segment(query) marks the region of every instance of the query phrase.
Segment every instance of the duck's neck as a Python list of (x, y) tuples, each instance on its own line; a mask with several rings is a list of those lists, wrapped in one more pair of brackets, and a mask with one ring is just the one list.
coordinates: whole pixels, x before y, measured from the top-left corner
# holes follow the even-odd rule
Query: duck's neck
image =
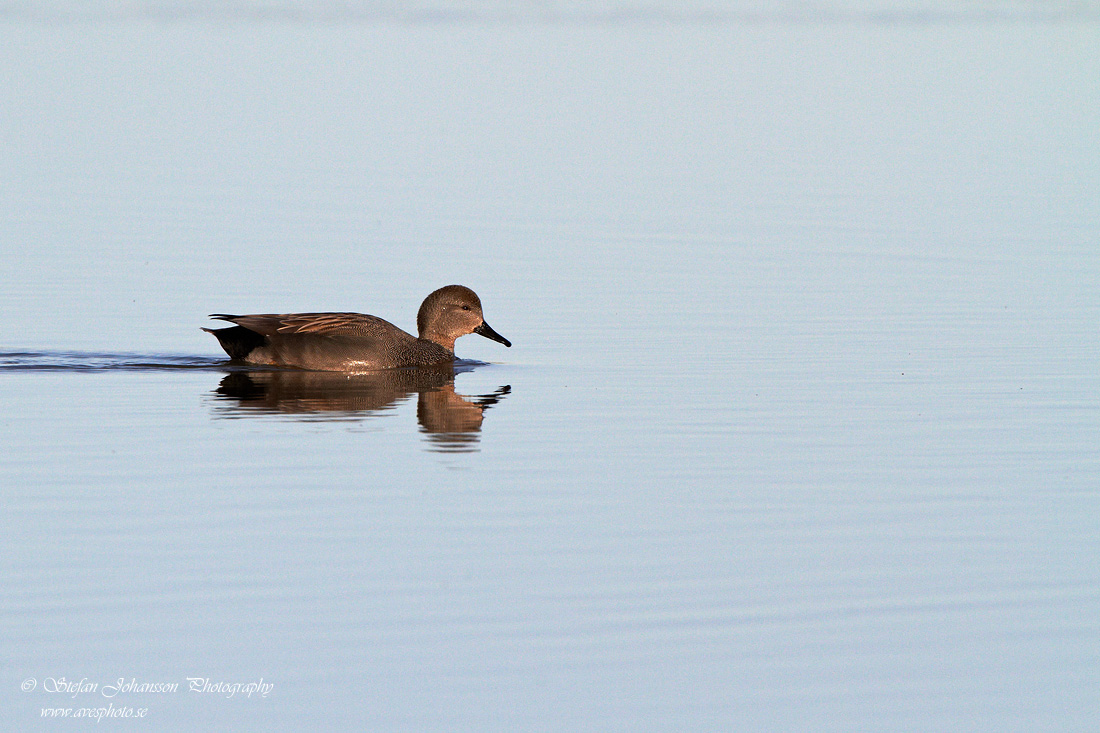
[(452, 336), (448, 336), (430, 331), (420, 333), (419, 337), (424, 340), (430, 341), (443, 347), (453, 353), (456, 338)]

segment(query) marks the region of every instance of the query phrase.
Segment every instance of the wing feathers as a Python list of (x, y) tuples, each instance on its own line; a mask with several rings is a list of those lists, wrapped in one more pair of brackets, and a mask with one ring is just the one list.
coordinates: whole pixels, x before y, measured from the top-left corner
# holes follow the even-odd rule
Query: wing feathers
[(227, 314), (211, 314), (211, 318), (229, 321), (257, 333), (269, 336), (279, 334), (306, 334), (340, 336), (362, 336), (378, 335), (389, 330), (400, 330), (383, 319), (364, 314), (344, 312), (326, 313), (268, 314), (233, 315)]

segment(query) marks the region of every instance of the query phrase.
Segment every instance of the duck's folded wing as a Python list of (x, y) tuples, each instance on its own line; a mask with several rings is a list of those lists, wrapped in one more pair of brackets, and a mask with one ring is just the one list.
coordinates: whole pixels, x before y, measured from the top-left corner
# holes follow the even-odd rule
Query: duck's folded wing
[(265, 336), (296, 334), (311, 334), (321, 336), (351, 336), (360, 337), (374, 335), (396, 327), (381, 318), (358, 313), (330, 312), (326, 313), (269, 314), (232, 315), (224, 314), (211, 314), (212, 318), (228, 321)]

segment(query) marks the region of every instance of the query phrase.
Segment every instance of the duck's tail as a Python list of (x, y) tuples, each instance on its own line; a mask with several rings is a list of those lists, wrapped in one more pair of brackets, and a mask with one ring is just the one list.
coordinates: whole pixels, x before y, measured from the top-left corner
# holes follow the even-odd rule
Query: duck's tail
[(215, 336), (222, 347), (232, 360), (244, 361), (252, 351), (266, 344), (266, 337), (241, 326), (235, 326), (227, 328), (215, 329), (202, 327), (202, 330)]

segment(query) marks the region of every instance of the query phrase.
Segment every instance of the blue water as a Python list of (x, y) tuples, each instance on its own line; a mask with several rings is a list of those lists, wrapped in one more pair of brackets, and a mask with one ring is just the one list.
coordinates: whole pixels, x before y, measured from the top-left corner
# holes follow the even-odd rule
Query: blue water
[[(222, 10), (181, 3), (115, 6), (13, 3), (0, 21), (0, 247), (0, 484), (7, 520), (0, 544), (0, 701), (16, 730), (71, 726), (43, 715), (125, 715), (98, 724), (159, 730), (1093, 730), (1100, 699), (1100, 338), (1100, 137), (1100, 29), (1089, 6), (1038, 4), (762, 7), (557, 5), (544, 15), (511, 6), (266, 4)], [(448, 282), (472, 286), (510, 349), (474, 335), (458, 340), (459, 364), (445, 375), (312, 375), (231, 367), (203, 327), (210, 312), (363, 311), (412, 331), (421, 299)]]

